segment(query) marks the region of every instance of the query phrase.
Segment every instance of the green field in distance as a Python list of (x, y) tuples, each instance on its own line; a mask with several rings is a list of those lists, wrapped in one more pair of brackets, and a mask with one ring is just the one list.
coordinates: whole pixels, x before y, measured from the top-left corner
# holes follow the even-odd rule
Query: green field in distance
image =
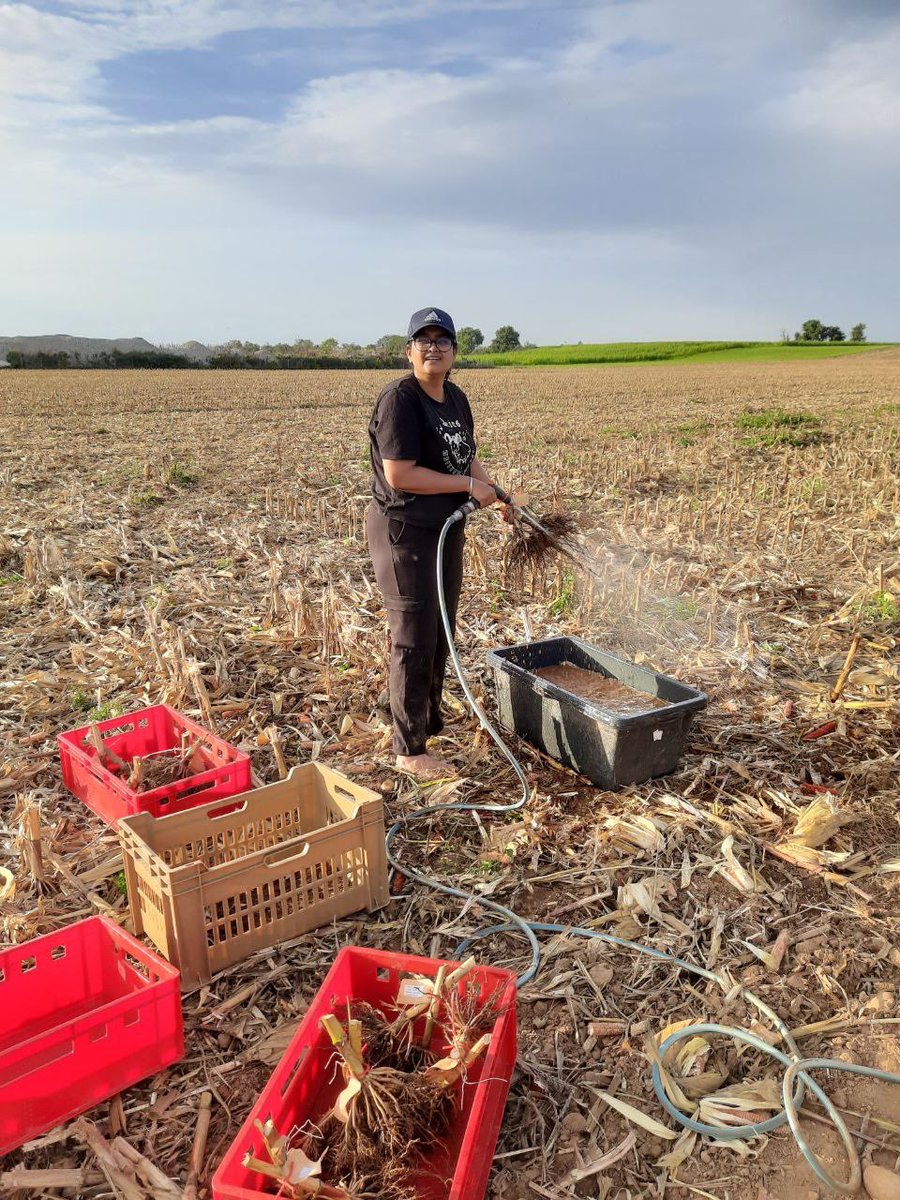
[(640, 342), (635, 343), (584, 344), (538, 347), (495, 354), (478, 352), (470, 356), (470, 360), (486, 366), (553, 366), (605, 364), (692, 362), (791, 361), (834, 357), (888, 348), (893, 343), (804, 343), (798, 344), (746, 342)]

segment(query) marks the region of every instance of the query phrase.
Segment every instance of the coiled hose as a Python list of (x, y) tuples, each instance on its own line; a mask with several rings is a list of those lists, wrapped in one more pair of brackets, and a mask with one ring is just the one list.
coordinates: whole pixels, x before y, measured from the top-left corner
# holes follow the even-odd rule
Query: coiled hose
[[(652, 1065), (652, 1086), (661, 1105), (684, 1129), (718, 1139), (749, 1139), (769, 1133), (788, 1123), (801, 1152), (821, 1183), (842, 1194), (853, 1195), (860, 1189), (862, 1176), (860, 1161), (853, 1138), (838, 1110), (809, 1074), (809, 1070), (834, 1070), (900, 1084), (900, 1075), (837, 1060), (803, 1057), (788, 1027), (768, 1005), (748, 989), (740, 988), (739, 993), (774, 1025), (786, 1048), (787, 1054), (745, 1029), (711, 1023), (696, 1023), (673, 1032), (659, 1047), (660, 1061), (674, 1045), (695, 1036), (721, 1035), (749, 1045), (783, 1065), (785, 1069), (782, 1079), (783, 1109), (765, 1121), (734, 1127), (712, 1126), (692, 1119), (675, 1106), (666, 1093), (658, 1061)], [(394, 841), (409, 825), (446, 812), (471, 812), (503, 814), (521, 810), (531, 794), (524, 770), (486, 716), (469, 687), (456, 647), (446, 605), (442, 570), (445, 541), (450, 528), (480, 506), (469, 500), (448, 517), (439, 536), (436, 557), (437, 587), (440, 611), (453, 667), (471, 709), (513, 769), (523, 790), (519, 799), (509, 804), (461, 802), (428, 806), (402, 816), (391, 827), (386, 836), (387, 859), (393, 868), (408, 878), (442, 894), (478, 904), (504, 918), (504, 923), (477, 931), (458, 945), (456, 955), (462, 955), (474, 942), (505, 932), (520, 932), (530, 947), (530, 965), (517, 979), (518, 988), (535, 978), (540, 966), (539, 932), (594, 939), (665, 962), (718, 985), (726, 992), (733, 986), (725, 976), (648, 946), (592, 930), (564, 925), (529, 921), (496, 902), (436, 880), (398, 861), (393, 854)], [(843, 1141), (850, 1167), (847, 1181), (835, 1180), (815, 1155), (799, 1127), (798, 1109), (808, 1088), (819, 1101)], [(498, 489), (501, 500), (509, 498)]]

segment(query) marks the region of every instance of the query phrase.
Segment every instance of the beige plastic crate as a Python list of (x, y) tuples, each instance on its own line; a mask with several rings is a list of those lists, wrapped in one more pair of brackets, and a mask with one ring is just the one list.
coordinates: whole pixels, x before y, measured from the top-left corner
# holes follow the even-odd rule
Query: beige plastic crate
[(212, 975), (261, 948), (272, 946), (363, 909), (373, 911), (389, 901), (382, 797), (317, 762), (295, 766), (285, 780), (239, 795), (157, 819), (143, 812), (121, 819), (117, 828), (123, 851), (131, 915), (136, 935), (144, 932), (168, 960), (180, 968), (183, 989), (210, 981)]

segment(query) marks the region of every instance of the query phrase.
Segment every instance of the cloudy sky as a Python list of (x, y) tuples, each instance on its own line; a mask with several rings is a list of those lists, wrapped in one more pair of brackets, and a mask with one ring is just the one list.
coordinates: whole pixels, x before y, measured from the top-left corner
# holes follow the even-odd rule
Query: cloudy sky
[(900, 4), (893, 0), (397, 0), (50, 0), (0, 5), (0, 334), (142, 335), (154, 341), (325, 338), (364, 343), (403, 328), (410, 310), (435, 303), (488, 333), (508, 322), (534, 343), (672, 338), (775, 338), (812, 315), (847, 328), (861, 319), (873, 339), (900, 340)]

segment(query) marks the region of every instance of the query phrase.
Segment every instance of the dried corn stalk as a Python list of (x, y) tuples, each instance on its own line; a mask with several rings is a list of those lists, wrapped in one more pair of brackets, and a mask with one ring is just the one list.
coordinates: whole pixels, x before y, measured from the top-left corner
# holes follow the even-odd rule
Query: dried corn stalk
[(768, 890), (767, 885), (758, 871), (754, 870), (750, 872), (741, 864), (733, 850), (734, 837), (730, 835), (721, 843), (721, 852), (726, 864), (716, 864), (712, 870), (721, 875), (738, 890), (746, 894), (757, 892), (764, 892)]
[(603, 827), (609, 833), (611, 844), (622, 853), (632, 853), (636, 851), (650, 853), (662, 852), (665, 846), (665, 839), (656, 821), (639, 814), (628, 817), (612, 816), (605, 820)]
[(317, 1196), (324, 1200), (352, 1200), (352, 1194), (342, 1187), (335, 1187), (324, 1183), (321, 1178), (322, 1168), (321, 1160), (313, 1160), (299, 1147), (289, 1149), (287, 1137), (279, 1133), (270, 1117), (264, 1124), (257, 1119), (254, 1123), (263, 1138), (263, 1143), (269, 1158), (268, 1162), (254, 1156), (249, 1151), (243, 1158), (242, 1165), (279, 1183), (279, 1194), (297, 1200), (309, 1196)]
[(662, 910), (658, 904), (657, 897), (661, 884), (656, 880), (628, 883), (619, 888), (617, 894), (617, 906), (626, 913), (642, 912), (664, 926), (683, 936), (690, 935), (690, 927), (673, 915)]
[(841, 827), (853, 821), (853, 817), (839, 810), (835, 802), (829, 796), (821, 795), (813, 800), (802, 812), (798, 818), (788, 844), (799, 843), (807, 847), (816, 848), (820, 847), (838, 832)]

